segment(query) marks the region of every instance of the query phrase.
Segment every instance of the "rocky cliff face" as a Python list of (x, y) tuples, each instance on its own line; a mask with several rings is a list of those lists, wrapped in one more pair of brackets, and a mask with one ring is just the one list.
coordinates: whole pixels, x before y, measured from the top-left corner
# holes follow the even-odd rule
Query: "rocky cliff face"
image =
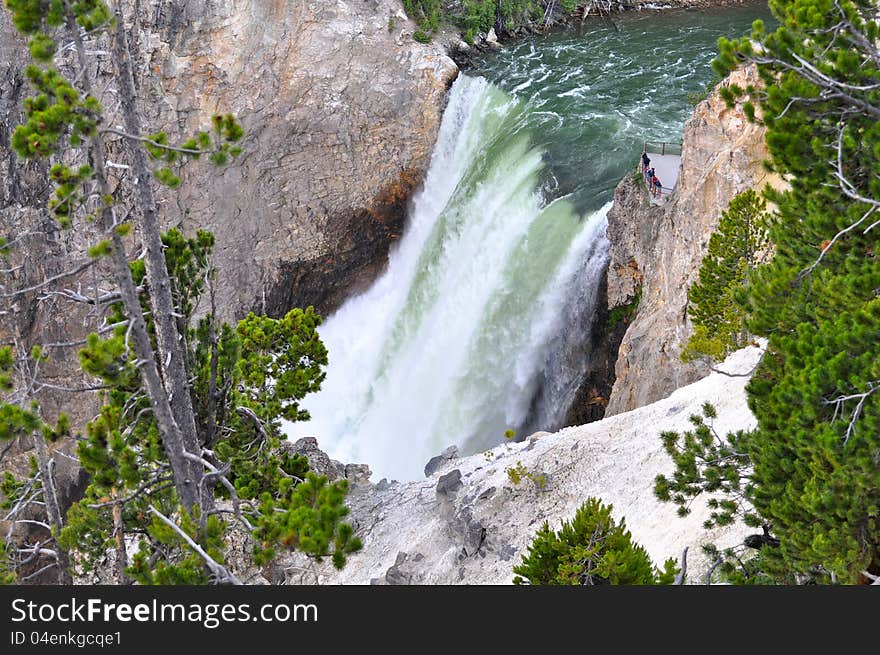
[[(293, 306), (316, 304), (324, 313), (335, 307), (351, 287), (367, 284), (376, 273), (391, 241), (401, 233), (406, 202), (426, 169), (440, 119), (444, 93), (457, 69), (438, 49), (415, 43), (407, 34), (399, 0), (343, 1), (329, 3), (255, 2), (178, 3), (158, 0), (140, 11), (137, 27), (146, 122), (164, 125), (180, 136), (204, 126), (213, 112), (231, 112), (239, 117), (247, 133), (244, 158), (219, 176), (202, 176), (195, 170), (185, 180), (182, 194), (167, 206), (167, 219), (190, 229), (199, 226), (215, 231), (217, 267), (231, 275), (221, 276), (220, 303), (233, 316), (253, 307), (277, 314)], [(399, 28), (388, 30), (391, 16)]]
[(436, 46), (418, 44), (410, 37), (415, 26), (405, 18), (400, 0), (339, 0), (332, 2), (219, 1), (206, 4), (155, 0), (140, 8), (137, 27), (146, 123), (164, 125), (180, 136), (205, 126), (213, 112), (230, 112), (239, 117), (246, 132), (243, 158), (219, 176), (203, 176), (196, 169), (185, 179), (182, 193), (166, 204), (167, 220), (187, 228), (207, 227), (217, 236), (216, 257), (221, 280), (219, 292), (222, 306), (233, 316), (253, 307), (276, 315), (294, 306), (317, 305), (325, 314), (338, 305), (349, 290), (369, 283), (383, 264), (389, 244), (402, 230), (406, 204), (427, 167), (441, 117), (445, 92), (458, 69)]
[[(682, 364), (679, 354), (692, 329), (687, 314), (687, 291), (695, 280), (711, 234), (731, 198), (748, 188), (760, 189), (766, 184), (779, 184), (778, 180), (767, 174), (761, 164), (767, 157), (763, 128), (747, 121), (741, 107), (727, 108), (716, 89), (696, 109), (685, 125), (680, 175), (676, 189), (664, 206), (651, 205), (643, 184), (632, 177), (625, 178), (616, 189), (614, 205), (608, 215), (608, 236), (611, 246), (608, 274), (608, 304), (611, 309), (638, 301), (637, 311), (621, 342), (615, 369), (616, 378), (606, 412), (609, 416), (651, 403), (708, 373), (704, 364)], [(757, 83), (756, 72), (736, 71), (720, 85)]]
[[(132, 0), (128, 6), (133, 20), (131, 37), (145, 126), (167, 130), (172, 141), (208, 126), (212, 113), (231, 112), (238, 117), (246, 131), (243, 154), (237, 164), (216, 175), (197, 164), (185, 168), (181, 189), (162, 198), (165, 226), (209, 229), (216, 234), (215, 263), (219, 271), (218, 304), (224, 318), (236, 318), (252, 308), (278, 314), (294, 306), (314, 304), (326, 314), (352, 289), (367, 284), (382, 267), (389, 244), (401, 233), (407, 201), (427, 168), (441, 116), (445, 92), (458, 70), (438, 46), (418, 44), (410, 38), (415, 25), (406, 19), (400, 0), (340, 0), (323, 3), (243, 1), (192, 3), (164, 0)], [(7, 11), (0, 12), (0, 79), (4, 81), (0, 96), (0, 166), (4, 172), (1, 231), (12, 234), (21, 229), (23, 212), (38, 210), (46, 203), (46, 185), (36, 165), (21, 166), (7, 149), (10, 130), (20, 121), (21, 99), (30, 93), (20, 71), (26, 62), (24, 43), (13, 33)], [(98, 63), (109, 65), (109, 58), (96, 46)]]
[[(166, 227), (212, 230), (216, 236), (217, 312), (225, 320), (236, 320), (252, 309), (278, 316), (294, 306), (315, 305), (326, 315), (348, 295), (369, 283), (385, 263), (388, 247), (402, 232), (407, 202), (426, 171), (439, 126), (446, 91), (458, 69), (439, 46), (418, 44), (411, 38), (416, 25), (406, 18), (400, 0), (333, 0), (328, 2), (221, 0), (208, 3), (173, 0), (128, 0), (125, 5), (143, 122), (149, 131), (166, 130), (173, 144), (209, 126), (212, 113), (235, 113), (246, 132), (243, 155), (221, 173), (195, 162), (184, 168), (179, 191), (160, 190), (160, 214)], [(100, 317), (90, 305), (67, 302), (56, 291), (86, 289), (108, 278), (100, 262), (90, 265), (84, 250), (98, 239), (84, 230), (62, 231), (44, 208), (51, 191), (44, 162), (22, 162), (8, 149), (13, 129), (23, 121), (22, 100), (33, 93), (22, 72), (30, 62), (25, 43), (11, 26), (9, 11), (0, 8), (0, 234), (16, 242), (10, 257), (1, 263), (0, 294), (27, 287), (85, 264), (79, 275), (59, 277), (56, 285), (15, 296), (0, 309), (0, 344), (19, 339), (25, 353), (31, 343), (55, 343), (39, 377), (48, 384), (35, 392), (49, 421), (63, 408), (79, 428), (97, 411), (94, 394), (70, 394), (66, 389), (87, 388), (91, 384), (79, 370), (76, 352), (86, 334), (100, 328)], [(22, 440), (3, 452), (3, 469), (26, 468), (31, 442)], [(99, 77), (98, 89), (112, 65), (106, 42), (87, 42)], [(73, 470), (69, 486), (73, 501), (83, 482)], [(110, 112), (117, 103), (111, 93), (100, 98)], [(63, 452), (75, 448), (75, 442), (64, 440), (59, 447)], [(109, 148), (111, 162), (119, 149), (116, 143)]]
[[(706, 532), (701, 526), (709, 511), (701, 498), (694, 502), (690, 516), (679, 518), (673, 505), (660, 503), (653, 496), (653, 480), (657, 474), (671, 474), (672, 462), (663, 450), (659, 436), (662, 431), (690, 429), (689, 417), (707, 400), (719, 409), (715, 426), (721, 433), (733, 429), (749, 429), (755, 422), (746, 405), (745, 386), (748, 378), (715, 374), (679, 390), (666, 399), (634, 411), (551, 434), (538, 432), (522, 442), (502, 444), (484, 453), (462, 458), (441, 459), (435, 471), (425, 481), (369, 483), (366, 467), (335, 465), (307, 439), (294, 446), (307, 454), (316, 470), (335, 478), (347, 477), (351, 483), (349, 520), (365, 544), (362, 551), (351, 556), (343, 571), (336, 571), (327, 560), (318, 566), (295, 553), (260, 571), (242, 566), (245, 558), (233, 559), (243, 579), (250, 583), (337, 584), (507, 584), (537, 530), (547, 521), (556, 529), (591, 495), (613, 505), (616, 519), (624, 518), (636, 541), (643, 545), (657, 564), (670, 557), (679, 558), (683, 549), (689, 547), (688, 568), (690, 582), (699, 583), (709, 566), (699, 548), (709, 541), (723, 547), (738, 545), (751, 530), (740, 523)], [(753, 369), (762, 349), (750, 347), (733, 354), (723, 366), (726, 371), (743, 373)], [(508, 471), (516, 466), (533, 475), (514, 483)]]

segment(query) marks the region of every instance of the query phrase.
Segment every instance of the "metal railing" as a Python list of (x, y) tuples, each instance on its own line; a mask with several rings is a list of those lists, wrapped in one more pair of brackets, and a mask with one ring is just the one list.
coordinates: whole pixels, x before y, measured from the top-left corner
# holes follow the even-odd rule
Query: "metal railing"
[(681, 155), (682, 149), (682, 143), (670, 142), (660, 142), (644, 141), (643, 152), (649, 152), (662, 155)]

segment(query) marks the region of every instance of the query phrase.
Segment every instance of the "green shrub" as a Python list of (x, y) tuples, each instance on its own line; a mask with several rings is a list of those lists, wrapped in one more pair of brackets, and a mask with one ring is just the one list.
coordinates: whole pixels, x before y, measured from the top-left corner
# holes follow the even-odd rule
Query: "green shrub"
[(722, 78), (716, 74), (709, 80), (702, 89), (687, 92), (687, 98), (691, 106), (695, 107), (709, 96), (717, 85), (721, 82)]
[[(417, 21), (422, 30), (428, 32), (433, 32), (438, 28), (442, 13), (441, 4), (440, 0), (403, 0), (404, 8), (408, 16)], [(421, 42), (426, 42), (419, 39), (415, 39)]]
[(642, 289), (640, 285), (636, 290), (633, 300), (626, 304), (615, 307), (610, 309), (607, 318), (607, 331), (611, 331), (621, 322), (629, 323), (632, 319), (637, 311), (640, 304)]
[(642, 585), (671, 584), (678, 570), (673, 559), (666, 560), (662, 571), (656, 568), (644, 548), (633, 542), (623, 519), (618, 525), (611, 516), (612, 506), (605, 506), (597, 498), (590, 498), (578, 509), (572, 522), (563, 521), (559, 532), (552, 531), (546, 521), (535, 537), (520, 565), (514, 567), (514, 584), (551, 585), (618, 585), (627, 584)]
[(633, 184), (640, 184), (640, 183), (644, 185), (645, 181), (645, 177), (638, 165), (633, 172), (631, 180), (632, 180)]
[(751, 274), (762, 262), (769, 248), (768, 232), (770, 221), (765, 200), (752, 190), (748, 189), (734, 197), (722, 215), (717, 228), (710, 238), (707, 253), (702, 262), (699, 272), (699, 279), (689, 290), (688, 314), (696, 329), (681, 353), (683, 362), (707, 357), (718, 362), (731, 352), (746, 345), (751, 337), (745, 325), (746, 314), (737, 298), (742, 293)]
[[(458, 25), (462, 30), (462, 39), (472, 46), (478, 34), (487, 32), (494, 27), (509, 31), (543, 18), (544, 14), (544, 7), (541, 0), (463, 0), (458, 11), (445, 15), (440, 0), (403, 0), (404, 7), (408, 16), (417, 21), (423, 33), (428, 34), (436, 32), (442, 19), (448, 20)], [(563, 0), (563, 9), (569, 13), (579, 4), (579, 0)], [(570, 5), (572, 9), (564, 9)]]
[(516, 486), (524, 479), (529, 478), (538, 489), (543, 490), (546, 486), (547, 482), (547, 478), (545, 474), (540, 474), (529, 471), (521, 461), (517, 461), (515, 466), (506, 468), (506, 472), (511, 482)]
[(431, 42), (431, 36), (421, 30), (417, 30), (413, 35), (414, 40), (420, 43), (426, 44)]

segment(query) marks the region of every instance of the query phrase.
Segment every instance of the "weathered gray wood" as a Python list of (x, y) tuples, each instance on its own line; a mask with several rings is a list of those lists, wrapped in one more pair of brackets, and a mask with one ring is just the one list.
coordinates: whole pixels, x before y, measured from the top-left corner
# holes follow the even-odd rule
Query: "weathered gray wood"
[[(37, 431), (33, 437), (43, 489), (43, 498), (53, 535), (57, 538), (64, 524), (57, 495), (53, 472), (53, 461), (49, 455), (44, 436)], [(72, 584), (69, 555), (65, 550), (61, 548), (56, 539), (54, 552), (58, 567), (58, 583), (65, 585)]]
[[(162, 443), (172, 469), (176, 491), (181, 502), (189, 510), (196, 504), (199, 477), (193, 478), (193, 465), (183, 457), (183, 438), (176, 422), (156, 364), (156, 354), (153, 350), (144, 320), (137, 287), (134, 282), (122, 238), (115, 228), (113, 208), (104, 204), (101, 215), (101, 227), (110, 234), (111, 243), (110, 254), (114, 278), (118, 286), (124, 311), (130, 322), (131, 340), (154, 416), (162, 438)], [(95, 179), (103, 196), (112, 195), (106, 172), (103, 137), (98, 133), (89, 138), (89, 148), (95, 173)], [(67, 25), (74, 40), (78, 61), (82, 72), (81, 81), (86, 92), (91, 94), (92, 84), (86, 55), (78, 27), (72, 14), (68, 12)]]
[[(183, 446), (187, 452), (198, 455), (200, 448), (188, 379), (185, 337), (178, 328), (170, 280), (167, 270), (155, 200), (150, 182), (152, 176), (143, 150), (138, 141), (124, 139), (131, 161), (132, 171), (135, 177), (139, 204), (141, 236), (145, 250), (145, 264), (150, 300), (152, 306), (159, 360), (165, 388), (170, 399), (171, 409), (180, 432)], [(116, 2), (116, 31), (113, 38), (114, 59), (118, 72), (118, 92), (126, 129), (130, 134), (141, 135), (142, 128), (137, 107), (131, 61), (122, 13)], [(203, 471), (200, 466), (190, 461), (185, 461), (194, 489), (199, 489)], [(213, 505), (206, 499), (202, 499), (209, 504), (203, 510)]]

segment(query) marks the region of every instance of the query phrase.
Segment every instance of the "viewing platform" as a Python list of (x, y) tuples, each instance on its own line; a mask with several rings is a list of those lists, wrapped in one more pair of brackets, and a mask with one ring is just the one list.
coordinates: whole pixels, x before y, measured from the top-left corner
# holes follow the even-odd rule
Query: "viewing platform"
[(650, 182), (647, 178), (640, 160), (639, 169), (642, 173), (646, 188), (649, 192), (651, 204), (659, 205), (664, 204), (669, 196), (674, 190), (678, 180), (681, 163), (681, 143), (661, 142), (655, 142), (645, 141), (642, 152), (647, 153), (650, 160), (650, 167), (654, 168), (655, 175), (660, 180), (661, 184), (659, 195), (651, 192)]

